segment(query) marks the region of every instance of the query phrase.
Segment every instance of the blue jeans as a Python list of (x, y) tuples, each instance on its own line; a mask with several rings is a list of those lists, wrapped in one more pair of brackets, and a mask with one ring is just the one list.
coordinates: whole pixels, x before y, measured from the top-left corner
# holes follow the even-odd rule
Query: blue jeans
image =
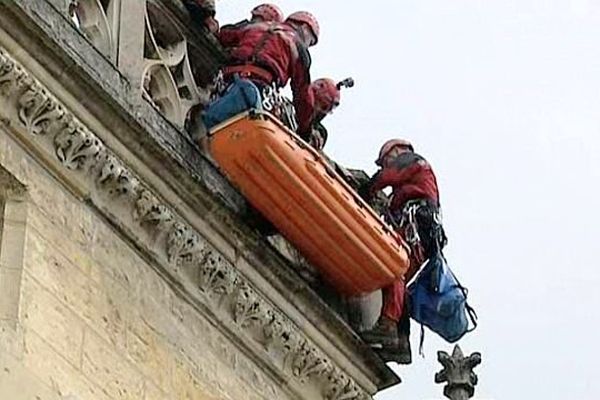
[(255, 83), (249, 80), (235, 77), (232, 83), (228, 86), (223, 95), (218, 98), (209, 104), (202, 113), (202, 120), (206, 128), (209, 129), (239, 114), (251, 109), (262, 110), (262, 105), (261, 92)]

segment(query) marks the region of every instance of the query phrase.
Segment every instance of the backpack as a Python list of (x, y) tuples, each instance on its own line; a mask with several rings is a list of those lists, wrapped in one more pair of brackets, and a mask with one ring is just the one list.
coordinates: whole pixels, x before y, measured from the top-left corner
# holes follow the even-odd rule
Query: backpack
[[(467, 289), (460, 284), (448, 266), (442, 253), (439, 251), (430, 258), (414, 280), (407, 288), (409, 313), (412, 318), (421, 324), (421, 349), (423, 342), (423, 324), (450, 343), (456, 342), (467, 333), (475, 329), (477, 325), (477, 316), (474, 310), (467, 303)], [(469, 319), (473, 326), (469, 327)]]
[(245, 111), (252, 109), (262, 109), (261, 99), (261, 95), (257, 86), (249, 80), (235, 77), (233, 82), (226, 90), (224, 94), (209, 104), (202, 114), (202, 119), (207, 130)]

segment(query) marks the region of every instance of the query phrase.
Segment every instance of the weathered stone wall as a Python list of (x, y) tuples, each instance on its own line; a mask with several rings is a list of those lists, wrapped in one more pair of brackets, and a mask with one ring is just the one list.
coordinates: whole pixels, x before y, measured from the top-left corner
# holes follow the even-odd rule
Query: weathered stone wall
[[(236, 354), (211, 324), (202, 319), (169, 288), (162, 277), (92, 209), (70, 194), (2, 130), (0, 134), (0, 164), (12, 172), (27, 189), (27, 212), (24, 233), (23, 272), (19, 290), (15, 290), (15, 280), (11, 280), (10, 290), (0, 290), (0, 304), (15, 298), (15, 293), (20, 293), (18, 324), (3, 325), (3, 336), (0, 342), (0, 398), (13, 400), (66, 398), (81, 399), (131, 399), (266, 398), (263, 373), (256, 368), (256, 382), (244, 382), (224, 361), (234, 356), (236, 363), (249, 363), (240, 352)], [(15, 246), (2, 246), (2, 259)], [(3, 229), (14, 219), (7, 215)], [(7, 277), (0, 272), (0, 288)], [(13, 231), (7, 235), (19, 240)], [(224, 352), (214, 351), (221, 346)]]

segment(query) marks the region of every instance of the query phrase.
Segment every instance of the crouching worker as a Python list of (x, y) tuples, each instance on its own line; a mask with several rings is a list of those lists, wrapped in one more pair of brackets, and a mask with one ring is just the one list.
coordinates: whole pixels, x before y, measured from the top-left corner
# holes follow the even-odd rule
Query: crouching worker
[(218, 37), (222, 45), (230, 50), (230, 58), (223, 70), (223, 76), (227, 89), (200, 114), (201, 124), (196, 124), (199, 129), (191, 134), (197, 138), (204, 136), (207, 130), (219, 123), (239, 113), (252, 108), (261, 109), (262, 96), (267, 88), (283, 88), (290, 80), (293, 96), (293, 102), (298, 115), (299, 130), (304, 133), (310, 128), (311, 104), (309, 95), (310, 75), (310, 56), (307, 48), (317, 43), (319, 32), (318, 23), (312, 14), (305, 12), (297, 12), (290, 15), (283, 23), (271, 22), (261, 22), (223, 27), (220, 31)]
[(399, 363), (411, 363), (411, 357), (409, 337), (410, 324), (405, 301), (405, 283), (413, 277), (425, 260), (432, 256), (445, 245), (446, 239), (441, 223), (439, 208), (439, 196), (436, 178), (430, 164), (421, 156), (415, 153), (411, 143), (401, 139), (394, 139), (386, 142), (381, 149), (376, 163), (381, 168), (360, 191), (367, 200), (373, 198), (377, 192), (386, 187), (392, 187), (392, 197), (386, 212), (386, 218), (402, 236), (411, 248), (410, 268), (404, 279), (382, 289), (383, 301), (381, 316), (373, 329), (363, 333), (363, 339), (373, 346), (382, 346), (381, 356), (387, 361), (395, 361)]

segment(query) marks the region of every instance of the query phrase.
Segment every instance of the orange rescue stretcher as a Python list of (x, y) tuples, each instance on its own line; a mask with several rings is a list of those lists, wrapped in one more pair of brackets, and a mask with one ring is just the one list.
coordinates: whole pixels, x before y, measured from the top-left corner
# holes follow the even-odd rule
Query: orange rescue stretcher
[(408, 248), (397, 233), (381, 220), (375, 213), (331, 167), (322, 156), (269, 113), (255, 111), (240, 114), (214, 127), (210, 132), (210, 151), (223, 172), (257, 210), (261, 212), (321, 273), (333, 286), (346, 295), (358, 295), (374, 291), (404, 277), (409, 265)]

